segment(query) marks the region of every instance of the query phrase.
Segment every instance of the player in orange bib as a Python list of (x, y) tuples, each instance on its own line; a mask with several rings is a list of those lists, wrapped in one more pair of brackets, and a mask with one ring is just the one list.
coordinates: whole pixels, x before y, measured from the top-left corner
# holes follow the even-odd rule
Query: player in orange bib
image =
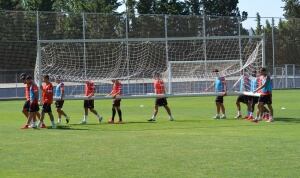
[(166, 97), (163, 96), (165, 93), (164, 81), (160, 78), (160, 74), (159, 73), (155, 73), (154, 76), (154, 86), (155, 94), (158, 95), (163, 95), (161, 96), (157, 96), (155, 103), (154, 112), (152, 116), (148, 121), (156, 121), (156, 117), (158, 112), (158, 108), (162, 106), (165, 108), (169, 116), (169, 120), (172, 121), (174, 121), (174, 119), (171, 113), (171, 111), (168, 105)]
[(109, 121), (108, 123), (114, 123), (114, 119), (117, 111), (119, 118), (119, 122), (117, 123), (123, 123), (122, 118), (122, 112), (120, 108), (121, 100), (121, 98), (117, 98), (122, 94), (122, 86), (121, 82), (117, 79), (113, 80), (112, 81), (113, 85), (111, 93), (108, 94), (113, 97), (112, 110), (112, 117)]
[(44, 121), (45, 113), (48, 113), (51, 122), (52, 128), (56, 128), (55, 121), (54, 123), (54, 118), (52, 112), (51, 105), (53, 102), (53, 86), (51, 82), (49, 80), (49, 76), (47, 75), (45, 75), (43, 79), (43, 80), (45, 83), (45, 84), (41, 86), (42, 94), (42, 106), (41, 119), (37, 127), (46, 128)]
[(39, 110), (38, 101), (38, 88), (37, 86), (32, 79), (32, 77), (28, 75), (26, 77), (26, 83), (29, 87), (29, 108), (28, 112), (29, 112), (27, 121), (26, 125), (21, 128), (23, 129), (27, 129), (29, 128), (29, 124), (33, 124), (31, 126), (32, 128), (36, 128), (36, 114)]
[(272, 84), (271, 79), (269, 75), (267, 75), (267, 69), (265, 68), (261, 68), (260, 71), (259, 83), (258, 88), (253, 92), (257, 92), (261, 94), (258, 100), (258, 109), (256, 117), (253, 121), (256, 122), (260, 121), (262, 119), (265, 109), (264, 105), (267, 105), (270, 112), (269, 115), (267, 122), (273, 122), (273, 116), (272, 97)]
[[(27, 74), (23, 73), (20, 75), (20, 79), (25, 85), (25, 96), (26, 100), (23, 106), (23, 108), (22, 112), (26, 118), (27, 120), (29, 115), (30, 101), (30, 86), (27, 82), (26, 84), (26, 80)], [(39, 120), (40, 118), (40, 113), (38, 112), (36, 112), (36, 115)]]
[(94, 101), (93, 97), (95, 92), (95, 86), (93, 81), (86, 81), (85, 86), (85, 95), (86, 99), (84, 101), (84, 117), (82, 121), (81, 120), (81, 124), (86, 124), (88, 119), (88, 110), (95, 114), (98, 119), (99, 123), (102, 121), (103, 117), (98, 114), (97, 112), (94, 108)]

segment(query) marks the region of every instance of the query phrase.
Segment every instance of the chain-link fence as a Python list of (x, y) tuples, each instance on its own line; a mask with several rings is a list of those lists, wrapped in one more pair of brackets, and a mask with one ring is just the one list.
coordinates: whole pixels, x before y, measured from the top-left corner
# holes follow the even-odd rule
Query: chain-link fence
[(21, 72), (33, 73), (36, 62), (37, 52), (37, 41), (42, 40), (72, 40), (76, 39), (95, 40), (111, 40), (110, 46), (114, 40), (137, 38), (149, 39), (162, 38), (176, 38), (180, 37), (185, 38), (235, 36), (251, 36), (264, 34), (265, 38), (265, 63), (274, 79), (274, 88), (289, 88), (300, 87), (300, 83), (299, 79), (300, 74), (299, 70), (300, 62), (299, 58), (300, 54), (300, 19), (270, 18), (260, 18), (262, 27), (256, 27), (257, 19), (249, 17), (242, 22), (240, 18), (234, 17), (200, 16), (158, 15), (136, 15), (132, 16), (107, 14), (87, 13), (66, 13), (42, 12), (0, 11), (0, 21), (2, 25), (0, 27), (0, 83), (4, 83), (3, 86), (8, 83), (19, 83), (18, 76)]

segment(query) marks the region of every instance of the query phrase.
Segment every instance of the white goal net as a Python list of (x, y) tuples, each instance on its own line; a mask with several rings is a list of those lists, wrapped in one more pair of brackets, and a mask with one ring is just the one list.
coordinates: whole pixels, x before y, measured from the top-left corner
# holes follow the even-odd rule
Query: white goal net
[(41, 76), (48, 74), (53, 79), (59, 76), (69, 87), (66, 93), (70, 97), (83, 94), (84, 89), (83, 85), (86, 80), (93, 80), (96, 84), (96, 93), (100, 96), (109, 93), (112, 79), (120, 79), (123, 84), (123, 94), (129, 96), (148, 96), (154, 92), (152, 81), (153, 73), (157, 72), (161, 74), (166, 86), (166, 92), (170, 95), (204, 95), (214, 93), (213, 88), (208, 90), (208, 88), (214, 80), (216, 76), (212, 71), (218, 69), (220, 74), (226, 78), (228, 91), (235, 91), (234, 85), (240, 78), (242, 70), (246, 74), (251, 75), (253, 70), (258, 70), (263, 64), (263, 36), (228, 36), (224, 37), (198, 37), (192, 38), (188, 37), (182, 38), (147, 38), (104, 40), (95, 39), (83, 40), (41, 40), (38, 49), (38, 55), (35, 76), (36, 80), (41, 80)]

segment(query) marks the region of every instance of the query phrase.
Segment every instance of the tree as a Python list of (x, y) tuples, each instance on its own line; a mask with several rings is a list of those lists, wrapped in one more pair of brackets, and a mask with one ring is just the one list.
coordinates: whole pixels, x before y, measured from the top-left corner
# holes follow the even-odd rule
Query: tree
[(0, 9), (3, 10), (22, 10), (22, 3), (18, 0), (0, 0)]
[[(237, 0), (202, 0), (201, 2), (205, 13), (206, 15), (219, 16), (241, 16), (238, 6), (239, 1)], [(245, 12), (242, 12), (243, 17), (249, 15)]]
[(201, 10), (200, 12), (201, 5), (200, 0), (187, 0), (186, 2), (189, 8), (189, 13), (193, 15), (201, 15)]
[(53, 11), (52, 6), (54, 2), (53, 0), (26, 0), (28, 1), (23, 1), (22, 5), (24, 10), (29, 11)]
[(262, 29), (261, 21), (261, 17), (259, 13), (257, 13), (256, 16), (256, 23), (257, 21), (256, 30), (255, 32), (257, 33), (255, 34), (258, 35), (262, 34), (263, 30)]
[(287, 18), (300, 18), (300, 1), (298, 0), (281, 0), (285, 3), (284, 8), (284, 12), (285, 10), (284, 16)]
[(139, 14), (154, 14), (155, 12), (154, 7), (155, 9), (155, 2), (156, 4), (155, 0), (139, 0), (136, 7)]

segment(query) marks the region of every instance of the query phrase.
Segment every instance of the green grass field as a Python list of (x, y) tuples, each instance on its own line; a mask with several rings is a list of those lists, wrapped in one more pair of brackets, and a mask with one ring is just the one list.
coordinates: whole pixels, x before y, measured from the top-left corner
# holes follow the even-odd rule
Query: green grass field
[[(156, 123), (149, 123), (145, 120), (150, 118), (154, 101), (150, 99), (128, 99), (122, 101), (123, 116), (127, 124), (119, 125), (110, 125), (106, 122), (110, 118), (111, 110), (111, 100), (96, 101), (95, 105), (98, 112), (104, 115), (105, 123), (98, 124), (96, 118), (90, 114), (88, 125), (78, 125), (83, 115), (82, 101), (66, 101), (64, 109), (71, 117), (71, 124), (63, 126), (59, 129), (37, 129), (21, 130), (20, 127), (26, 122), (20, 111), (24, 101), (0, 101), (0, 177), (28, 177), (32, 178), (37, 177), (129, 177), (199, 177), (227, 178), (238, 177), (288, 177), (293, 178), (300, 177), (300, 112), (299, 108), (300, 90), (291, 90), (289, 91), (274, 91), (273, 97), (275, 116), (275, 123), (269, 123), (261, 122), (257, 124), (242, 120), (233, 119), (236, 113), (235, 108), (235, 97), (226, 97), (225, 102), (228, 120), (215, 120), (211, 119), (215, 112), (214, 97), (176, 98), (172, 98), (168, 100), (176, 121), (170, 122), (165, 111), (161, 109)], [(46, 120), (49, 126), (48, 116)], [(140, 105), (145, 105), (141, 109)]]

